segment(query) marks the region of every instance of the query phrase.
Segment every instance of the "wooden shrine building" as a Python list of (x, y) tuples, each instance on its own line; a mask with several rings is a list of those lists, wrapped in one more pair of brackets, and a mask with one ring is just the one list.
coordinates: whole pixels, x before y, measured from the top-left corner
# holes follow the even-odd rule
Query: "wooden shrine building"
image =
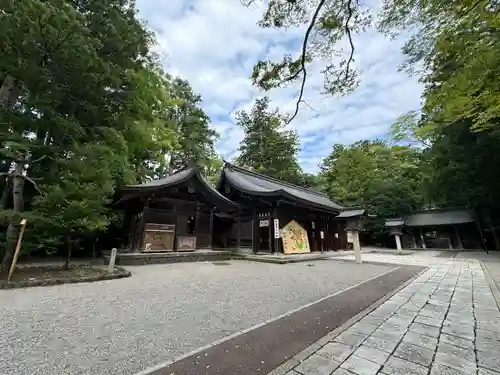
[(361, 218), (364, 214), (364, 210), (357, 208), (347, 208), (331, 200), (324, 194), (299, 186), (285, 182), (226, 163), (223, 169), (217, 188), (220, 193), (240, 205), (239, 215), (235, 217), (234, 221), (227, 234), (229, 247), (250, 250), (255, 253), (264, 252), (281, 253), (300, 253), (312, 251), (335, 250), (349, 248), (349, 242), (359, 243), (358, 232)]
[(186, 251), (212, 248), (213, 238), (214, 216), (222, 212), (233, 216), (238, 210), (239, 205), (225, 197), (205, 181), (197, 167), (190, 167), (161, 179), (138, 185), (129, 185), (119, 188), (114, 206), (124, 212), (124, 236), (121, 247), (123, 252), (159, 252)]
[(331, 200), (324, 194), (302, 187), (288, 183), (226, 163), (223, 169), (216, 189), (208, 184), (201, 175), (198, 167), (186, 168), (174, 174), (161, 179), (138, 185), (127, 185), (118, 189), (114, 207), (123, 212), (123, 233), (120, 254), (129, 258), (138, 257), (142, 253), (169, 253), (180, 254), (187, 251), (218, 249), (229, 254), (228, 250), (258, 253), (283, 253), (288, 254), (353, 248), (359, 254), (359, 240), (358, 231), (364, 210), (357, 208), (347, 208)]

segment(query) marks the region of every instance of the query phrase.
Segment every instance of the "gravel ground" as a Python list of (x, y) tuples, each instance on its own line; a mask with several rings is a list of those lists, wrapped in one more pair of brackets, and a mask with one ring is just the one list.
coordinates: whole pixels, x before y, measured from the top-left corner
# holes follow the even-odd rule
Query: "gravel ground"
[(388, 271), (392, 268), (387, 266), (326, 261), (281, 265), (230, 260), (230, 265), (224, 266), (207, 263), (195, 263), (145, 266), (130, 268), (133, 274), (131, 278), (82, 284), (71, 284), (48, 287), (0, 291), (0, 375), (44, 374), (114, 374), (127, 375), (193, 350), (221, 338)]

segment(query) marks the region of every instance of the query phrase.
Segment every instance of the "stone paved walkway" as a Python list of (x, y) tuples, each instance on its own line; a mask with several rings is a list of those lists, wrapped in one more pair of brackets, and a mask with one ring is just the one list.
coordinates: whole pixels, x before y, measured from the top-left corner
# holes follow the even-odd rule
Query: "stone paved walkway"
[(429, 268), (416, 279), (377, 308), (327, 343), (299, 354), (295, 358), (306, 358), (285, 374), (290, 375), (377, 375), (500, 375), (500, 313), (479, 262), (475, 260), (449, 260), (422, 256), (408, 257), (370, 255), (363, 259), (398, 263), (429, 264)]

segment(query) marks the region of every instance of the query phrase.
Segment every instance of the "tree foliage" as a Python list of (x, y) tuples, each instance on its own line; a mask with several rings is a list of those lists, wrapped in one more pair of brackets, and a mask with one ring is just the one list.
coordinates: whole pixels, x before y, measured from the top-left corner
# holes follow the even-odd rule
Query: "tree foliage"
[(397, 217), (422, 206), (425, 198), (421, 194), (420, 187), (422, 180), (419, 151), (405, 146), (390, 145), (382, 141), (361, 141), (349, 146), (335, 144), (332, 151), (322, 162), (320, 174), (324, 182), (326, 192), (333, 198), (349, 206), (362, 206), (375, 218), (369, 222), (367, 229), (371, 231), (376, 237), (384, 233), (384, 219), (388, 217)]
[[(352, 34), (374, 26), (390, 37), (400, 35), (409, 36), (402, 50), (407, 59), (402, 68), (418, 77), (425, 86), (422, 109), (403, 115), (394, 124), (390, 138), (395, 144), (409, 146), (418, 157), (421, 183), (415, 194), (425, 198), (425, 202), (432, 206), (466, 206), (476, 209), (482, 217), (487, 217), (491, 228), (500, 227), (500, 207), (498, 203), (499, 181), (495, 172), (500, 166), (496, 150), (499, 133), (500, 103), (498, 57), (500, 53), (500, 2), (484, 0), (383, 0), (375, 23), (368, 17), (374, 13), (365, 8), (362, 2), (351, 0), (278, 0), (267, 2), (259, 26), (264, 27), (287, 28), (306, 25), (302, 47), (297, 56), (286, 55), (279, 61), (260, 61), (255, 64), (252, 80), (255, 85), (265, 90), (301, 81), (296, 109), (291, 118), (295, 117), (301, 103), (309, 66), (314, 62), (324, 63), (325, 92), (332, 95), (342, 95), (356, 88), (357, 80), (354, 61), (356, 54)], [(352, 202), (367, 202), (366, 193), (374, 188), (381, 197), (395, 189), (404, 193), (413, 184), (402, 181), (396, 182), (384, 173), (374, 175), (370, 172), (376, 163), (359, 144), (346, 149), (336, 146), (323, 165), (323, 175), (327, 178), (326, 189), (332, 194)], [(344, 162), (347, 166), (342, 177), (328, 176), (328, 171), (340, 169)], [(373, 179), (379, 182), (366, 186), (357, 173), (364, 173), (363, 179)], [(419, 201), (409, 199), (407, 207), (411, 207)], [(249, 6), (257, 0), (242, 0), (245, 5)], [(384, 187), (384, 180), (393, 182)], [(328, 167), (333, 159), (335, 168)]]
[(0, 43), (2, 54), (0, 61), (0, 165), (2, 197), (0, 203), (1, 226), (6, 229), (2, 242), (3, 268), (9, 264), (17, 235), (18, 225), (22, 217), (29, 218), (24, 249), (49, 248), (64, 242), (69, 245), (79, 244), (82, 237), (106, 228), (113, 216), (108, 204), (117, 185), (163, 177), (184, 155), (191, 160), (203, 160), (212, 155), (214, 133), (208, 128), (208, 118), (199, 107), (200, 98), (192, 90), (187, 82), (164, 73), (151, 50), (154, 40), (151, 33), (137, 17), (134, 1), (129, 0), (20, 0), (4, 2), (0, 14)]
[(299, 149), (299, 142), (297, 134), (293, 131), (285, 130), (284, 125), (284, 119), (279, 113), (278, 109), (270, 110), (269, 107), (270, 102), (269, 98), (265, 97), (257, 100), (250, 112), (242, 111), (238, 112), (236, 116), (238, 126), (242, 128), (244, 132), (244, 138), (240, 145), (239, 150), (240, 153), (236, 160), (237, 164), (275, 178), (294, 183), (301, 183), (302, 172), (296, 157)]

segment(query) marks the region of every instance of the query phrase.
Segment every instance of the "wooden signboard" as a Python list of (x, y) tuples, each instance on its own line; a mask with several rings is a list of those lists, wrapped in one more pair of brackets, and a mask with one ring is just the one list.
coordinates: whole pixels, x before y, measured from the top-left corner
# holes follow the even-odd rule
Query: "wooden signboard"
[(159, 224), (147, 223), (145, 226), (144, 237), (143, 241), (144, 247), (143, 252), (166, 252), (173, 251), (174, 240), (175, 230), (175, 225)]
[(311, 251), (306, 230), (299, 224), (296, 221), (292, 220), (282, 229), (282, 236), (284, 253), (289, 254), (308, 253)]
[(196, 236), (177, 236), (176, 250), (179, 251), (192, 251), (196, 250)]

